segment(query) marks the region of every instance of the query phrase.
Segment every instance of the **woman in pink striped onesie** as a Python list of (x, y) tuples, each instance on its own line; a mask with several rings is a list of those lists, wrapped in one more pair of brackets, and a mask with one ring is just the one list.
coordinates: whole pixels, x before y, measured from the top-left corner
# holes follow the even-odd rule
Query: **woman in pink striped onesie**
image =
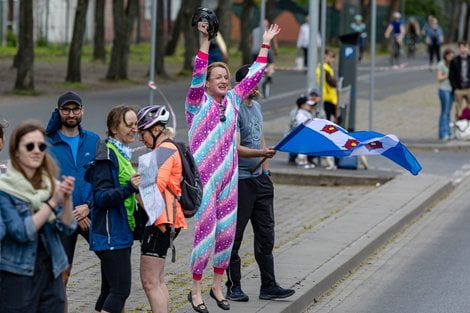
[(262, 46), (258, 57), (251, 67), (247, 76), (230, 91), (230, 74), (227, 64), (220, 62), (214, 62), (208, 68), (208, 60), (209, 42), (206, 22), (200, 22), (197, 27), (202, 36), (199, 51), (195, 59), (192, 82), (186, 98), (185, 106), (187, 123), (189, 128), (189, 138), (190, 148), (200, 172), (204, 192), (201, 205), (195, 216), (196, 221), (195, 234), (191, 259), (191, 268), (193, 275), (193, 284), (188, 299), (196, 312), (208, 312), (206, 307), (202, 300), (201, 281), (203, 272), (208, 263), (209, 257), (213, 255), (214, 278), (210, 294), (216, 301), (218, 306), (226, 310), (230, 309), (228, 301), (224, 298), (221, 288), (224, 271), (228, 266), (235, 233), (237, 204), (238, 166), (236, 144), (236, 124), (239, 106), (257, 85), (262, 77), (266, 64), (270, 41), (280, 32), (279, 25), (274, 24), (264, 33)]

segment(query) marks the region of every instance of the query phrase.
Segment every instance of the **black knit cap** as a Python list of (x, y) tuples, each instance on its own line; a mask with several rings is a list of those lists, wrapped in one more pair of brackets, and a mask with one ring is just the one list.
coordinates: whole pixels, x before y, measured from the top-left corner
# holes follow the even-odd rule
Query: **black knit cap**
[(58, 108), (60, 108), (64, 105), (70, 103), (72, 103), (82, 106), (82, 101), (79, 95), (76, 93), (72, 91), (67, 91), (59, 97), (58, 102)]
[(245, 78), (249, 71), (251, 64), (246, 64), (237, 70), (237, 71), (235, 75), (236, 82), (239, 82)]

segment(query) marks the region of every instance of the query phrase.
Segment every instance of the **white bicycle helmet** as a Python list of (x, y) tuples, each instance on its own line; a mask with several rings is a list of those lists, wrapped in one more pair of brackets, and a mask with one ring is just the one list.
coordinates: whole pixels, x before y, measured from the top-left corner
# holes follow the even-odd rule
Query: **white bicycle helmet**
[(139, 130), (145, 130), (153, 126), (158, 123), (165, 125), (168, 123), (170, 115), (169, 111), (167, 110), (165, 106), (153, 105), (155, 106), (146, 106), (139, 110), (137, 117), (138, 118), (137, 125)]

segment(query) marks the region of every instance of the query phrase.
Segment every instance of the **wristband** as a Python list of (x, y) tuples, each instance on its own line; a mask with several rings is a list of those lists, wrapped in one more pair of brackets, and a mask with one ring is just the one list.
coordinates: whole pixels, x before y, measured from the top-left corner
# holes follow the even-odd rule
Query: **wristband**
[(270, 45), (268, 44), (262, 44), (261, 47), (262, 48), (270, 49)]
[(265, 171), (264, 170), (263, 174), (269, 176), (271, 176), (271, 171), (269, 170)]
[(52, 212), (53, 213), (54, 213), (55, 215), (56, 211), (51, 205), (48, 201), (47, 199), (46, 201), (42, 202), (44, 203), (49, 207)]

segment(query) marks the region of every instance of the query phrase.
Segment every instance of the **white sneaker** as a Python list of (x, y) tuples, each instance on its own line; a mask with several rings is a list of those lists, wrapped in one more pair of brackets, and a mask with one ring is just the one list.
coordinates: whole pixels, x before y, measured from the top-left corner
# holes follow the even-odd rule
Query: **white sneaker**
[(305, 164), (297, 164), (297, 168), (302, 168), (306, 169), (315, 168), (315, 166), (316, 165), (307, 163)]
[(335, 165), (330, 165), (326, 167), (325, 166), (325, 170), (336, 170), (337, 168), (337, 166)]

